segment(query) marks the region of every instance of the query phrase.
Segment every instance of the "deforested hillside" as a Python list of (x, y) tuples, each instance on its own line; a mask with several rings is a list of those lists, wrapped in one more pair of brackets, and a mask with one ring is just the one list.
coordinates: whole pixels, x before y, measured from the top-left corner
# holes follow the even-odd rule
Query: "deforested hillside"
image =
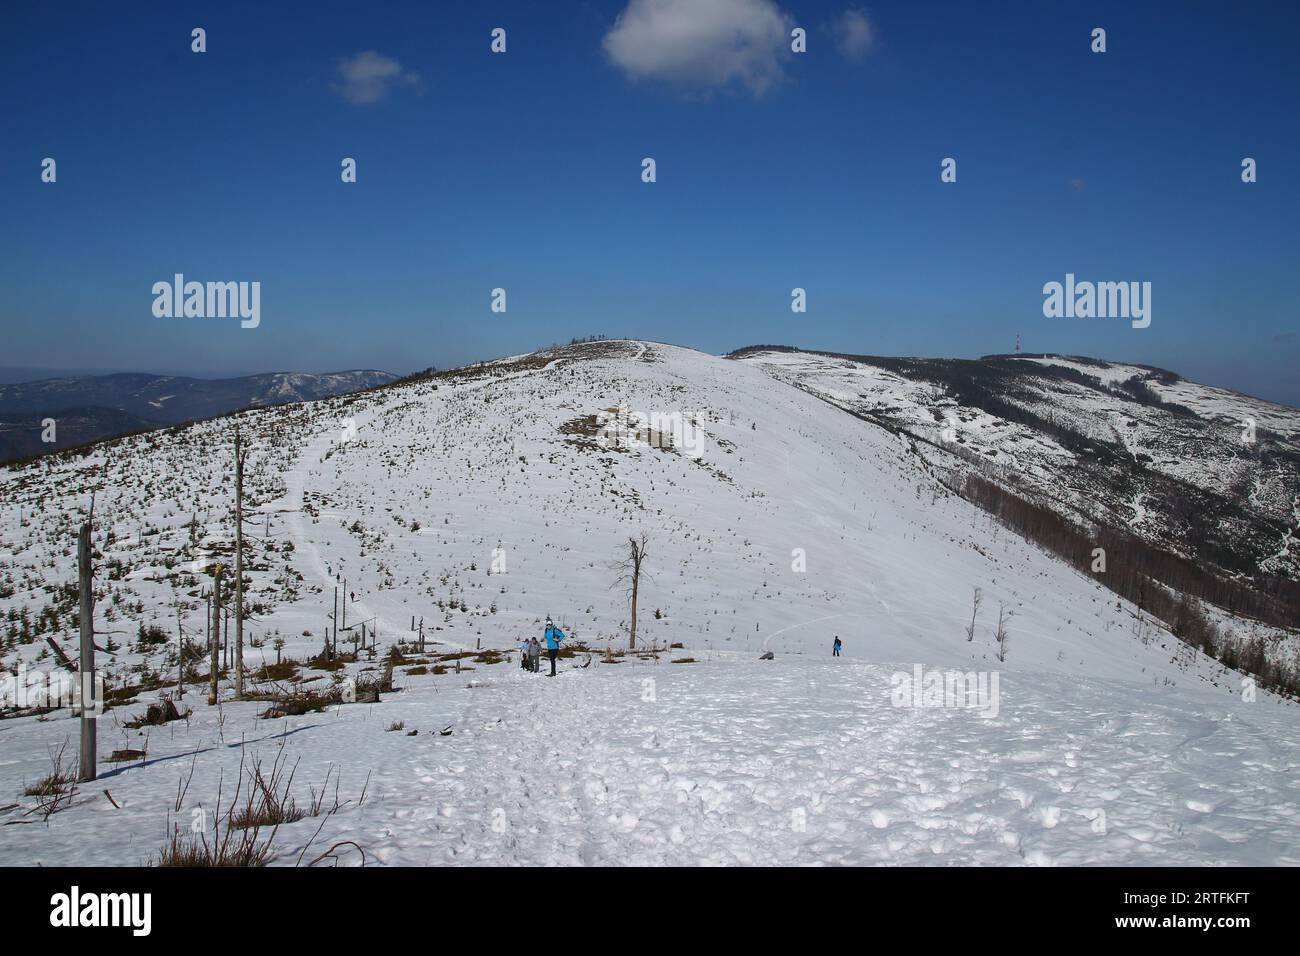
[[(300, 786), (342, 769), (344, 791), (324, 844), (351, 839), (375, 862), (545, 862), (800, 861), (815, 859), (927, 861), (939, 840), (964, 859), (993, 862), (1184, 861), (1219, 852), (1238, 860), (1300, 859), (1300, 848), (1249, 809), (1268, 804), (1298, 814), (1294, 782), (1283, 772), (1226, 782), (1241, 759), (1268, 766), (1294, 738), (1295, 707), (1172, 634), (1158, 619), (954, 492), (903, 430), (877, 427), (763, 367), (651, 342), (591, 342), (406, 380), (365, 392), (151, 432), (1, 470), (0, 653), (6, 672), (56, 670), (76, 649), (75, 535), (93, 503), (97, 643), (112, 706), (101, 720), (101, 752), (120, 751), (110, 802), (69, 799), (47, 831), (18, 826), (4, 853), (13, 862), (146, 862), (158, 853), (173, 817), (190, 811), (176, 778), (192, 771), (193, 800), (252, 766), (216, 742), (255, 742), (262, 761), (301, 759)], [(207, 705), (211, 571), (233, 566), (233, 431), (237, 422), (249, 450), (245, 473), (246, 698), (233, 699), (231, 646), (219, 646), (220, 704)], [(26, 814), (37, 798), (22, 796), (77, 724), (17, 695), (0, 729), (0, 804)], [(981, 714), (923, 706), (919, 672), (938, 667), (993, 683)], [(551, 616), (570, 640), (556, 684), (519, 668), (515, 649)], [(310, 859), (320, 807), (274, 834), (276, 860)], [(645, 535), (634, 647), (629, 647), (631, 607), (616, 564)], [(1177, 744), (1185, 762), (1138, 779), (1122, 771)], [(523, 821), (529, 795), (554, 790), (574, 797)], [(128, 726), (164, 699), (189, 719)], [(1219, 795), (1197, 795), (1187, 773), (1224, 779)], [(801, 808), (812, 832), (777, 826)], [(925, 796), (957, 786), (973, 785), (960, 800)], [(498, 810), (517, 835), (503, 845)], [(1259, 625), (1225, 618), (1224, 629)], [(828, 658), (837, 635), (845, 656)], [(899, 690), (916, 673), (916, 694)]]
[[(1175, 627), (1183, 598), (1239, 618), (1232, 631), (1241, 633), (1243, 620), (1265, 635), (1250, 653), (1256, 657), (1276, 649), (1277, 637), (1300, 624), (1300, 553), (1291, 545), (1300, 517), (1300, 411), (1190, 382), (1161, 369), (1058, 356), (991, 356), (978, 361), (851, 356), (758, 346), (734, 356), (859, 417), (904, 437), (916, 457), (951, 487), (1024, 529), (1057, 516), (1064, 522), (1042, 532), (1058, 539), (1052, 549), (1082, 566), (1090, 566), (1094, 546), (1127, 563), (1134, 580), (1121, 583), (1125, 567), (1105, 578), (1129, 598), (1149, 592), (1150, 608)], [(1218, 641), (1197, 637), (1208, 650)]]
[[(414, 614), (449, 642), (506, 646), (512, 631), (550, 614), (564, 617), (585, 640), (616, 643), (628, 624), (623, 595), (611, 592), (611, 565), (627, 535), (645, 529), (653, 535), (656, 557), (641, 633), (645, 641), (691, 638), (722, 649), (821, 648), (837, 628), (854, 634), (854, 650), (878, 660), (907, 660), (923, 649), (940, 661), (979, 658), (961, 634), (974, 588), (1016, 610), (1017, 649), (1008, 664), (1132, 677), (1144, 667), (1167, 672), (1133, 641), (1133, 609), (1117, 608), (1098, 585), (1014, 537), (919, 468), (905, 441), (840, 413), (750, 367), (670, 346), (617, 342), (580, 346), (467, 369), (357, 396), (238, 415), (253, 447), (248, 476), (249, 603), (256, 606), (257, 632), (319, 630), (333, 605), (333, 587), (347, 579), (352, 619), (376, 618), (381, 638), (405, 636)], [(59, 602), (74, 532), (93, 496), (105, 578), (100, 602), (110, 616), (171, 630), (197, 600), (202, 566), (232, 551), (231, 418), (111, 442), (83, 455), (55, 456), (6, 473), (6, 608), (27, 614), (31, 636), (66, 634), (70, 618)]]

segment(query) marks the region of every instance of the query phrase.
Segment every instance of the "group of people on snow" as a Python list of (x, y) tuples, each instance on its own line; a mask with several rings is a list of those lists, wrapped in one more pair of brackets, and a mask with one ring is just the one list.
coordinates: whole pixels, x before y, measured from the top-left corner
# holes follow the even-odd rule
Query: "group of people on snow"
[[(556, 676), (556, 664), (560, 643), (567, 637), (562, 630), (554, 624), (548, 614), (543, 637), (550, 663), (550, 672), (548, 676)], [(541, 642), (535, 637), (521, 639), (520, 646), (521, 657), (520, 667), (536, 674), (540, 669)], [(841, 656), (842, 640), (836, 635), (833, 643), (832, 656), (837, 657)]]
[[(560, 628), (554, 625), (548, 615), (543, 636), (550, 665), (550, 676), (556, 676), (556, 662), (561, 643), (566, 636)], [(522, 639), (520, 646), (521, 656), (521, 668), (536, 673), (540, 671), (541, 643), (536, 637)]]

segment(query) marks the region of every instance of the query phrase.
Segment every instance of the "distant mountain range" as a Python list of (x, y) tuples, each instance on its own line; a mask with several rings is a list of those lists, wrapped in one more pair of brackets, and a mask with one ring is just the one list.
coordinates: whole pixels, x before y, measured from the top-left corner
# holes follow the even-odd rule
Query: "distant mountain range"
[[(395, 374), (374, 370), (353, 370), (321, 374), (271, 373), (234, 378), (212, 379), (139, 373), (59, 377), (0, 386), (0, 463), (134, 431), (202, 419), (249, 407), (271, 406), (312, 400), (353, 392), (396, 380)], [(56, 442), (42, 442), (43, 421), (49, 417), (55, 420)]]

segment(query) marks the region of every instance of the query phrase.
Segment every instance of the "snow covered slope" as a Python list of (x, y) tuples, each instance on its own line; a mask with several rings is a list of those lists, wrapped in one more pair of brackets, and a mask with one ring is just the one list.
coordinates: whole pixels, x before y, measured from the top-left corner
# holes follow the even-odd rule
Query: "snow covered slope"
[(1300, 411), (1187, 381), (1160, 369), (1057, 356), (989, 356), (978, 361), (850, 356), (762, 346), (739, 350), (731, 356), (903, 438), (924, 468), (940, 475), (949, 487), (963, 488), (973, 475), (1061, 517), (1086, 538), (1108, 537), (1110, 550), (1135, 555), (1145, 546), (1142, 559), (1158, 579), (1201, 601), (1221, 627), (1221, 640), (1250, 646), (1253, 659), (1267, 659), (1295, 685), (1300, 615), (1300, 550), (1292, 546), (1300, 520)]
[(973, 463), (1008, 484), (1092, 520), (1129, 529), (1158, 546), (1212, 563), (1231, 574), (1257, 578), (1300, 576), (1300, 553), (1287, 548), (1299, 518), (1296, 497), (1300, 484), (1300, 410), (1185, 381), (1165, 370), (1061, 356), (991, 356), (979, 361), (875, 358), (757, 347), (736, 353), (737, 357), (844, 408), (922, 440), (930, 446), (919, 450), (939, 468), (965, 467)]
[[(554, 350), (341, 398), (239, 415), (248, 438), (250, 670), (285, 654), (299, 662), (320, 651), (336, 585), (351, 595), (346, 622), (378, 631), (378, 655), (414, 638), (412, 617), (438, 645), (398, 663), (396, 695), (296, 718), (259, 719), (266, 703), (222, 703), (222, 720), (191, 690), (192, 720), (150, 730), (147, 759), (112, 771), (117, 811), (94, 789), (43, 824), (0, 829), (0, 862), (132, 862), (150, 857), (166, 835), (178, 777), (196, 762), (192, 800), (211, 800), (218, 774), (238, 775), (240, 740), (305, 761), (298, 780), (318, 784), (329, 762), (345, 771), (343, 798), (355, 798), (373, 770), (368, 797), (328, 820), (330, 840), (353, 839), (386, 862), (1190, 862), (1297, 861), (1294, 704), (1243, 690), (1239, 676), (1191, 650), (1093, 581), (1006, 531), (920, 468), (905, 439), (833, 408), (755, 365), (648, 342), (602, 342)], [(46, 635), (75, 652), (72, 536), (93, 491), (100, 566), (96, 627), (111, 644), (110, 682), (135, 700), (101, 719), (101, 750), (140, 745), (140, 734), (119, 727), (166, 688), (141, 689), (175, 672), (175, 646), (137, 642), (139, 628), (204, 640), (203, 568), (232, 551), (229, 420), (108, 442), (84, 457), (51, 458), (0, 473), (5, 668), (50, 666)], [(47, 772), (45, 754), (77, 726), (63, 715), (0, 721), (0, 796), (31, 809), (22, 786)], [(450, 651), (511, 648), (550, 615), (596, 654), (572, 659), (554, 686), (490, 655), (461, 658), (473, 672), (455, 671)], [(1001, 690), (981, 708), (925, 707), (898, 686), (916, 667), (960, 669)], [(643, 530), (651, 539), (639, 600), (638, 641), (671, 652), (604, 663), (603, 650), (625, 647), (628, 605), (611, 565)], [(304, 666), (294, 678), (326, 688), (339, 674), (383, 666), (363, 658), (339, 672)], [(319, 824), (303, 820), (279, 835), (299, 849)], [(843, 638), (846, 658), (827, 660), (833, 635)], [(974, 588), (983, 598), (968, 642)], [(1002, 613), (1006, 660), (993, 637)], [(420, 735), (384, 731), (396, 720)]]

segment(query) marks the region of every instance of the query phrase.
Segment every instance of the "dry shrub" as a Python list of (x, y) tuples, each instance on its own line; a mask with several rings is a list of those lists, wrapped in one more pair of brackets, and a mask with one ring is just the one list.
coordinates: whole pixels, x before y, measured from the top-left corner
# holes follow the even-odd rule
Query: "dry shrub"
[(188, 718), (192, 712), (188, 709), (183, 713), (179, 712), (174, 702), (169, 698), (165, 698), (148, 706), (145, 715), (134, 720), (125, 722), (124, 726), (131, 729), (137, 729), (147, 726), (161, 726), (172, 721)]

